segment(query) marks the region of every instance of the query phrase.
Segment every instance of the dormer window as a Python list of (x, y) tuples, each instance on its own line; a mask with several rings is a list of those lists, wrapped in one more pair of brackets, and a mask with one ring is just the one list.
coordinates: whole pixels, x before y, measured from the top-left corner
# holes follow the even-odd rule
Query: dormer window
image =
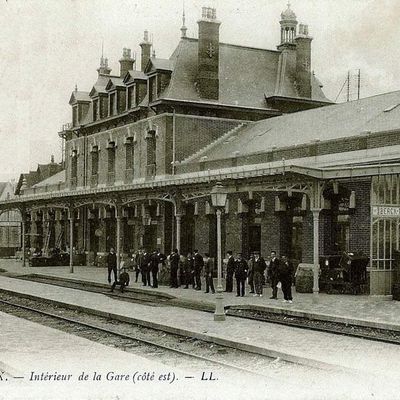
[(116, 93), (114, 92), (109, 94), (109, 116), (112, 116), (116, 114)]
[(148, 84), (149, 98), (149, 102), (151, 102), (157, 99), (157, 75), (154, 75), (149, 78)]
[(126, 91), (127, 101), (127, 108), (128, 110), (136, 106), (135, 97), (135, 85), (130, 85), (132, 86), (127, 87)]
[(99, 101), (100, 100), (96, 99), (94, 100), (93, 101), (93, 121), (97, 121), (99, 116)]

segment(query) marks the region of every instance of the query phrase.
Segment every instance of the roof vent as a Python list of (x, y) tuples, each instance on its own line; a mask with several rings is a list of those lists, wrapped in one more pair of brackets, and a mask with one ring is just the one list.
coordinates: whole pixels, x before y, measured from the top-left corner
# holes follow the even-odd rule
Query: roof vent
[(389, 112), (393, 110), (399, 106), (400, 104), (399, 102), (398, 104), (392, 105), (389, 107), (385, 109), (384, 108), (384, 112)]

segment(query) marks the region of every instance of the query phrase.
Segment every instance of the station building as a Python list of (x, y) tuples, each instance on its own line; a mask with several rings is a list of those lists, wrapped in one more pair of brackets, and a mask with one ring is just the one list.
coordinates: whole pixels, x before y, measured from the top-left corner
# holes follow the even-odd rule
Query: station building
[[(19, 212), (15, 210), (10, 210), (0, 214), (0, 257), (7, 257), (14, 256), (16, 252), (21, 246), (21, 216)], [(15, 187), (13, 182), (0, 182), (0, 201), (7, 201), (14, 198)]]
[(167, 253), (177, 246), (182, 254), (197, 248), (202, 253), (216, 254), (216, 218), (209, 194), (218, 181), (229, 194), (222, 219), (222, 248), (246, 255), (257, 250), (266, 255), (272, 250), (287, 255), (298, 263), (311, 264), (317, 276), (321, 255), (333, 255), (345, 251), (362, 252), (369, 256), (370, 293), (374, 295), (391, 295), (394, 253), (399, 247), (400, 196), (399, 167), (400, 91), (342, 104), (334, 105), (324, 95), (321, 84), (311, 70), (311, 39), (306, 25), (298, 25), (296, 16), (289, 6), (280, 16), (281, 42), (274, 51), (221, 43), (219, 39), (219, 23), (214, 9), (203, 7), (197, 39), (187, 37), (184, 19), (179, 44), (169, 59), (158, 59), (152, 51), (147, 31), (141, 43), (141, 69), (136, 69), (131, 49), (123, 49), (119, 75), (112, 75), (106, 58), (101, 57), (97, 81), (87, 92), (75, 90), (71, 95), (72, 123), (66, 124), (59, 134), (65, 139), (65, 168), (32, 186), (23, 177), (17, 191), (18, 199), (0, 202), (0, 210), (18, 208), (22, 214), (23, 236), (32, 238), (23, 246), (38, 247), (73, 247), (76, 253), (86, 254), (87, 265), (98, 265), (101, 256), (112, 247), (117, 247), (118, 259), (142, 247)]

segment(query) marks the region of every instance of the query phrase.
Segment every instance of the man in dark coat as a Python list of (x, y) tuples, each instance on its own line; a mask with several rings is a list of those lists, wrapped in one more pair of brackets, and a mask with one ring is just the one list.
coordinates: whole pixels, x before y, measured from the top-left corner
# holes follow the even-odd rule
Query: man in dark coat
[(253, 295), (256, 296), (262, 297), (263, 285), (263, 275), (266, 268), (266, 264), (264, 259), (261, 257), (259, 252), (255, 252), (254, 263), (253, 261), (254, 280), (255, 292), (257, 292)]
[(235, 260), (232, 254), (232, 251), (227, 251), (227, 259), (228, 257), (227, 266), (226, 284), (226, 288), (225, 292), (232, 292), (233, 290), (233, 277), (235, 270)]
[(209, 293), (210, 288), (211, 290), (214, 295), (215, 291), (213, 281), (214, 265), (214, 261), (209, 256), (209, 254), (205, 253), (204, 264), (204, 272), (206, 284), (206, 289), (205, 293)]
[(255, 293), (254, 288), (254, 254), (252, 253), (250, 253), (250, 257), (248, 263), (248, 281), (250, 288), (250, 293), (253, 294)]
[(177, 249), (174, 249), (170, 256), (170, 287), (173, 288), (178, 288), (178, 271), (179, 267), (180, 257), (179, 253)]
[(193, 285), (193, 289), (195, 287), (194, 282), (194, 259), (192, 256), (191, 252), (189, 252), (186, 258), (184, 263), (183, 270), (184, 279), (185, 287), (183, 288), (187, 289), (189, 288), (189, 284)]
[(117, 263), (116, 254), (114, 248), (110, 248), (110, 251), (108, 255), (107, 256), (108, 278), (108, 282), (111, 283), (111, 274), (113, 271), (114, 275), (114, 282), (118, 281), (117, 280)]
[(202, 256), (198, 253), (198, 250), (194, 250), (194, 278), (196, 287), (194, 288), (197, 290), (201, 290), (201, 273), (204, 265), (204, 261)]
[(293, 297), (292, 299), (292, 294), (291, 290), (293, 274), (293, 265), (286, 256), (282, 256), (279, 266), (279, 279), (282, 285), (282, 289), (284, 296), (284, 302), (292, 303)]
[(271, 251), (271, 257), (268, 269), (268, 273), (269, 279), (271, 283), (272, 293), (272, 297), (271, 295), (270, 299), (277, 299), (277, 285), (279, 281), (279, 260), (276, 255), (276, 251)]
[(245, 294), (245, 283), (247, 275), (248, 270), (248, 266), (246, 260), (243, 258), (241, 253), (238, 253), (237, 258), (235, 261), (235, 277), (236, 279), (237, 297), (242, 296), (242, 298)]
[(159, 256), (157, 251), (156, 250), (151, 254), (150, 259), (150, 271), (152, 275), (152, 280), (153, 284), (152, 287), (154, 288), (158, 288), (158, 277), (157, 277), (159, 269)]
[(140, 266), (142, 277), (143, 286), (150, 286), (150, 270), (149, 266), (150, 260), (150, 255), (144, 248), (141, 260), (141, 264)]
[(135, 257), (135, 283), (137, 283), (140, 272), (141, 265), (143, 253), (142, 255), (142, 249), (140, 249), (136, 252)]
[(122, 294), (124, 292), (124, 288), (129, 285), (130, 279), (129, 273), (127, 272), (126, 268), (122, 268), (122, 271), (117, 282), (116, 280), (111, 287), (111, 292), (113, 292), (116, 286), (116, 285), (120, 285), (120, 290)]

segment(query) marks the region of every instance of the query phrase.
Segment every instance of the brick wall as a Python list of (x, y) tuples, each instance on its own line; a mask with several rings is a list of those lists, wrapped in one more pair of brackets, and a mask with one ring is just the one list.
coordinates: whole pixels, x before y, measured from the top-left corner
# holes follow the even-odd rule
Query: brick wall
[[(77, 167), (77, 187), (90, 186), (92, 173), (91, 150), (93, 146), (97, 146), (99, 155), (97, 183), (104, 186), (108, 184), (108, 152), (107, 147), (110, 141), (115, 143), (115, 172), (114, 183), (119, 184), (125, 183), (126, 157), (125, 139), (129, 137), (135, 137), (134, 148), (134, 158), (133, 179), (146, 177), (147, 153), (147, 145), (146, 134), (149, 129), (154, 129), (156, 133), (156, 175), (171, 174), (173, 157), (173, 116), (169, 114), (163, 114), (113, 129), (92, 134), (87, 137), (74, 138), (66, 142), (66, 181), (68, 185), (71, 177), (71, 154), (73, 149), (78, 150)], [(194, 153), (221, 136), (238, 125), (240, 121), (213, 118), (176, 115), (175, 127), (176, 141), (176, 160), (178, 161)]]
[(356, 208), (350, 218), (350, 251), (361, 251), (368, 256), (370, 252), (370, 197), (371, 183), (370, 179), (365, 181), (350, 182), (343, 185), (350, 191), (354, 190), (356, 197)]
[(220, 137), (224, 134), (240, 124), (241, 121), (224, 119), (176, 115), (176, 130), (177, 134), (176, 139), (176, 160), (181, 161)]

